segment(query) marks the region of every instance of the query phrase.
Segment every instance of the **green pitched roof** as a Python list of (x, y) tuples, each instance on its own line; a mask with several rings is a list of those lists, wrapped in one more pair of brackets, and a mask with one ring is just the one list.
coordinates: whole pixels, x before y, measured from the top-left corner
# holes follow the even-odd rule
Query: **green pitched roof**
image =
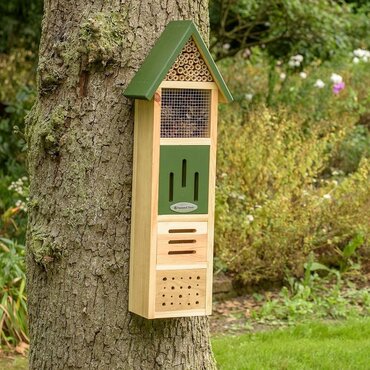
[(156, 90), (165, 77), (188, 40), (192, 37), (204, 59), (220, 91), (222, 101), (229, 102), (233, 100), (232, 96), (221, 75), (208, 49), (193, 22), (187, 20), (185, 21), (171, 21), (167, 26), (161, 35), (138, 71), (133, 78), (124, 92), (124, 96), (133, 98), (151, 100)]

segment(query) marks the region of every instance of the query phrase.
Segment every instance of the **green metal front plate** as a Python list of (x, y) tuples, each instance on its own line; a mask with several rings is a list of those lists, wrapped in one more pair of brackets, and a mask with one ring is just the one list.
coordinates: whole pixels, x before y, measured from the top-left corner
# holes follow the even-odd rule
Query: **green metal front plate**
[(210, 147), (206, 145), (168, 145), (160, 147), (159, 191), (159, 198), (158, 211), (159, 215), (188, 213), (195, 214), (208, 214), (209, 169)]
[(192, 36), (203, 57), (219, 89), (222, 101), (229, 102), (233, 100), (232, 96), (221, 75), (208, 49), (193, 22), (188, 20), (181, 21), (171, 21), (167, 26), (135, 75), (124, 92), (124, 96), (133, 98), (151, 100), (156, 90), (162, 82), (186, 43)]

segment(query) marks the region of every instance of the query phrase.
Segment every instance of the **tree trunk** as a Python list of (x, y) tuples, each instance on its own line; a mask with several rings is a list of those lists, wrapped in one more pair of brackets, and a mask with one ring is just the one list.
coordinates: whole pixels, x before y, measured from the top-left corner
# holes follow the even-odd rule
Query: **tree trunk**
[(31, 186), (27, 250), (28, 282), (31, 346), (29, 360), (31, 369), (39, 370), (62, 369), (215, 369), (209, 341), (208, 320), (203, 317), (154, 320), (146, 320), (128, 312), (128, 286), (133, 134), (133, 102), (123, 97), (123, 91), (168, 22), (175, 19), (193, 19), (206, 40), (208, 36), (208, 5), (206, 0), (182, 0), (163, 2), (139, 1), (70, 1), (45, 0), (45, 7), (38, 74), (38, 99), (28, 117), (27, 131), (29, 171)]

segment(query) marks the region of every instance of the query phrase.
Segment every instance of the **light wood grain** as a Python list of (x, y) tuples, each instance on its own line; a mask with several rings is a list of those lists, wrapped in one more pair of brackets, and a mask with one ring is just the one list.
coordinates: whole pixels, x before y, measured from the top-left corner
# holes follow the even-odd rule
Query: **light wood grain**
[(172, 311), (190, 309), (205, 309), (206, 277), (206, 270), (202, 269), (198, 269), (196, 270), (183, 270), (157, 271), (157, 277), (156, 282), (157, 286), (156, 303), (156, 312), (167, 311)]
[(212, 310), (212, 292), (213, 270), (213, 260), (214, 238), (214, 211), (215, 207), (216, 167), (217, 136), (218, 94), (218, 90), (213, 90), (211, 96), (211, 142), (210, 155), (209, 188), (208, 211), (208, 254), (207, 285), (206, 310), (207, 314), (211, 314)]
[(177, 232), (172, 232), (174, 231), (189, 230), (186, 234), (190, 235), (197, 234), (206, 234), (207, 232), (207, 222), (159, 222), (158, 225), (158, 235), (162, 234), (166, 234), (175, 235), (179, 233)]
[[(134, 149), (133, 168), (132, 211), (131, 234), (130, 263), (129, 294), (129, 310), (147, 318), (149, 305), (149, 290), (153, 259), (150, 252), (151, 240), (151, 229), (152, 225), (151, 212), (146, 211), (151, 208), (152, 198), (152, 189), (153, 131), (153, 101), (149, 101), (135, 100), (135, 106)], [(142, 258), (145, 254), (146, 258)]]
[(192, 264), (198, 262), (207, 262), (207, 235), (205, 234), (196, 235), (182, 234), (169, 234), (167, 235), (158, 235), (157, 254), (157, 264)]
[(209, 138), (161, 138), (160, 141), (160, 145), (210, 145), (211, 143), (211, 139)]
[(160, 84), (160, 88), (169, 88), (190, 89), (218, 89), (217, 84), (213, 82), (200, 82), (180, 81), (164, 81)]
[(159, 215), (157, 219), (159, 223), (160, 222), (203, 222), (201, 221), (207, 222), (208, 220), (208, 214), (192, 214), (184, 215), (173, 214), (169, 215)]

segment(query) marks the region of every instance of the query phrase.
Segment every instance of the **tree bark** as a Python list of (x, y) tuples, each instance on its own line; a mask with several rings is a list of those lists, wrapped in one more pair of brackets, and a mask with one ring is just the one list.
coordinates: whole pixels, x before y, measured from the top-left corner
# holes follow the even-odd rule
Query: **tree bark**
[(175, 19), (193, 19), (207, 41), (208, 35), (208, 5), (206, 0), (182, 0), (158, 2), (134, 0), (130, 1), (106, 1), (100, 0), (70, 1), (45, 0), (45, 6), (38, 73), (38, 100), (27, 118), (28, 162), (31, 182), (27, 250), (29, 321), (31, 341), (29, 360), (31, 369), (38, 370), (47, 369), (214, 369), (215, 365), (210, 347), (208, 321), (203, 317), (154, 320), (146, 320), (128, 312), (128, 273), (129, 269), (133, 126), (133, 101), (125, 98), (122, 93), (168, 22)]

